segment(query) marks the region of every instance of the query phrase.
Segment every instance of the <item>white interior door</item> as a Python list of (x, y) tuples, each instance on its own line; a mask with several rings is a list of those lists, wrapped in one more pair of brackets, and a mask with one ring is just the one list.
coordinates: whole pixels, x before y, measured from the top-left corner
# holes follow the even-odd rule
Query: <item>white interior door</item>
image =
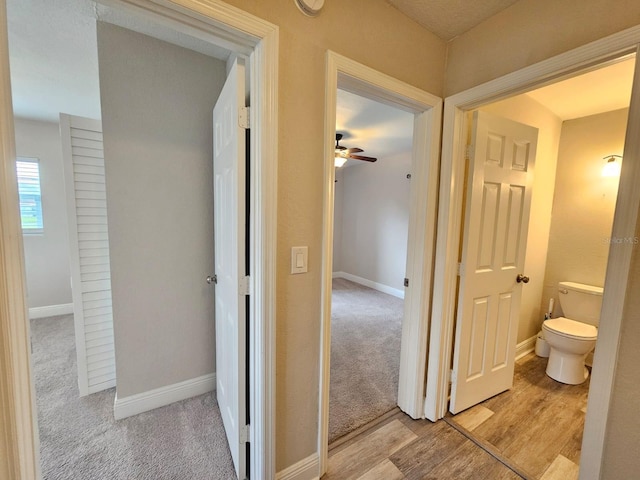
[(116, 380), (108, 236), (108, 226), (102, 128), (100, 121), (60, 113), (60, 126), (67, 208), (71, 275), (79, 391), (82, 396), (115, 386)]
[(525, 282), (516, 280), (523, 272), (538, 132), (536, 128), (476, 111), (473, 120), (473, 132), (470, 153), (469, 178), (460, 279), (453, 366), (450, 411), (455, 414), (512, 387), (521, 292)]
[(217, 280), (215, 291), (216, 357), (217, 398), (237, 475), (242, 480), (246, 474), (246, 314), (246, 269), (245, 246), (246, 231), (245, 184), (246, 177), (245, 164), (246, 153), (245, 140), (245, 130), (240, 124), (240, 111), (244, 109), (245, 81), (244, 66), (235, 60), (213, 111), (213, 132), (215, 273)]

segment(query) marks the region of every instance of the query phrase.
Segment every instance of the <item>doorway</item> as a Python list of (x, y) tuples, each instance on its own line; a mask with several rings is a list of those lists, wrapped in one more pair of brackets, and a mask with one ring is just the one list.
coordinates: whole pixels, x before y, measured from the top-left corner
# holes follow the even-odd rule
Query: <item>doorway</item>
[[(276, 162), (275, 143), (277, 136), (275, 117), (276, 105), (274, 93), (277, 56), (277, 29), (261, 20), (223, 8), (207, 14), (199, 14), (180, 8), (154, 5), (141, 9), (133, 4), (137, 2), (119, 2), (114, 10), (124, 8), (128, 13), (120, 15), (130, 20), (133, 15), (143, 19), (160, 19), (163, 25), (170, 24), (186, 35), (198, 31), (197, 36), (203, 42), (209, 41), (247, 56), (249, 66), (256, 74), (252, 76), (251, 100), (256, 107), (252, 111), (250, 143), (260, 142), (262, 149), (252, 149), (250, 163), (257, 168), (250, 188), (260, 190), (260, 195), (251, 195), (251, 211), (258, 213), (250, 220), (256, 225), (249, 243), (253, 262), (250, 306), (255, 335), (249, 342), (250, 358), (248, 369), (254, 387), (248, 400), (251, 416), (255, 421), (248, 439), (252, 445), (251, 471), (260, 476), (271, 476), (275, 467), (273, 461), (274, 448), (272, 423), (263, 419), (273, 417), (273, 318), (274, 310), (272, 289), (275, 284), (275, 236), (275, 185), (274, 167)], [(20, 444), (22, 464), (28, 466), (34, 474), (25, 476), (35, 477), (38, 469), (36, 457), (37, 432), (32, 419), (32, 405), (24, 400), (16, 408), (23, 429), (18, 432), (25, 441)], [(24, 358), (13, 365), (21, 370), (14, 372), (13, 377), (19, 380), (23, 393), (28, 397), (30, 392), (28, 363)], [(26, 340), (29, 330), (23, 315), (12, 315), (11, 320), (17, 322), (13, 331)], [(108, 7), (97, 6), (96, 13), (107, 16)], [(242, 23), (245, 27), (242, 32), (225, 22)], [(16, 349), (15, 355), (27, 355), (26, 350)], [(248, 28), (255, 36), (250, 39), (246, 34)], [(10, 257), (17, 265), (21, 256)], [(21, 276), (21, 268), (16, 268), (14, 272)], [(22, 285), (17, 279), (13, 284)], [(257, 356), (256, 351), (265, 352)], [(12, 158), (5, 158), (8, 164)]]
[[(515, 376), (510, 390), (454, 416), (450, 420), (467, 427), (473, 436), (486, 442), (533, 478), (539, 478), (548, 469), (556, 469), (560, 465), (577, 475), (589, 382), (578, 385), (565, 385), (545, 376), (546, 359), (535, 357), (532, 352), (543, 318), (569, 315), (561, 309), (562, 293), (559, 282), (572, 282), (599, 287), (604, 285), (618, 185), (618, 176), (606, 176), (608, 160), (615, 155), (622, 156), (635, 59), (631, 58), (533, 91), (480, 107), (480, 111), (529, 124), (539, 130), (528, 238), (523, 271), (530, 279), (528, 283), (519, 285), (522, 295), (518, 318), (514, 321), (517, 331)], [(524, 438), (534, 439), (523, 449)], [(453, 349), (462, 348), (460, 341)]]
[[(615, 364), (617, 339), (621, 320), (620, 311), (615, 307), (624, 303), (625, 288), (628, 271), (631, 248), (610, 249), (603, 307), (601, 318), (609, 318), (609, 323), (600, 327), (593, 372), (592, 384), (598, 384), (598, 388), (591, 388), (590, 402), (586, 420), (581, 471), (599, 472), (599, 460), (602, 454), (604, 416), (597, 418), (593, 410), (609, 411), (608, 394), (610, 390), (613, 372), (608, 365)], [(450, 231), (440, 233), (438, 263), (444, 270), (444, 276), (437, 279), (433, 314), (441, 316), (444, 308), (448, 313), (443, 318), (438, 335), (432, 337), (429, 361), (429, 373), (426, 410), (428, 418), (434, 420), (443, 416), (446, 407), (447, 373), (451, 358), (452, 323), (454, 318), (451, 308), (455, 294), (456, 265), (450, 262), (457, 258), (458, 241), (452, 237)], [(443, 176), (462, 180), (464, 173), (462, 158), (463, 139), (461, 134), (465, 131), (466, 112), (488, 101), (506, 97), (504, 85), (498, 88), (499, 80), (448, 99), (449, 107), (444, 129)], [(556, 62), (543, 62), (510, 78), (513, 94), (529, 90), (532, 85), (550, 83), (548, 78), (571, 77), (578, 71), (585, 72), (617, 60), (636, 50), (626, 46), (628, 41), (622, 35), (614, 40), (621, 42), (616, 53), (608, 53), (611, 45), (599, 45), (601, 60), (593, 60), (595, 52), (584, 49), (578, 49), (563, 56)], [(627, 162), (622, 174), (612, 238), (633, 237), (633, 225), (629, 219), (636, 213), (621, 213), (638, 206), (631, 187), (635, 169)], [(440, 211), (454, 232), (460, 232), (460, 222), (451, 216), (453, 211), (460, 212), (462, 190), (458, 187), (452, 187), (445, 181), (443, 185), (449, 201), (442, 205)], [(627, 135), (624, 154), (629, 158), (636, 150), (635, 137)], [(558, 65), (563, 65), (564, 70), (559, 71)], [(636, 100), (633, 96), (631, 111)], [(450, 192), (458, 192), (449, 197)], [(448, 243), (442, 243), (448, 237)]]
[(425, 364), (421, 361), (426, 355), (428, 323), (435, 228), (435, 206), (436, 200), (441, 100), (436, 97), (330, 51), (327, 55), (327, 92), (325, 112), (325, 154), (322, 289), (321, 353), (319, 427), (318, 443), (320, 475), (326, 473), (328, 453), (331, 326), (331, 299), (333, 275), (334, 210), (336, 171), (335, 170), (336, 112), (338, 89), (409, 112), (413, 115), (413, 137), (409, 224), (406, 277), (408, 286), (405, 290), (399, 373), (398, 406), (413, 418), (421, 418), (423, 409)]
[(338, 89), (336, 128), (338, 133), (334, 209), (331, 372), (329, 424), (329, 444), (396, 407), (397, 401), (400, 348), (404, 302), (404, 283), (406, 265), (410, 198), (413, 115), (405, 111)]

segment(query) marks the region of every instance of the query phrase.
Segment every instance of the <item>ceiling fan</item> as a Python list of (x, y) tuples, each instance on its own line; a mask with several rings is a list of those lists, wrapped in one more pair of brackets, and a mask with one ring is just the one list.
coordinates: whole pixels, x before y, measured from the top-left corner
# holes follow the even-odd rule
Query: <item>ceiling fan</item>
[(354, 155), (364, 151), (358, 147), (348, 148), (340, 145), (339, 143), (343, 136), (344, 135), (340, 133), (336, 133), (335, 158), (335, 166), (340, 167), (344, 165), (348, 159), (362, 160), (363, 161), (374, 162), (378, 159), (376, 158), (358, 155)]

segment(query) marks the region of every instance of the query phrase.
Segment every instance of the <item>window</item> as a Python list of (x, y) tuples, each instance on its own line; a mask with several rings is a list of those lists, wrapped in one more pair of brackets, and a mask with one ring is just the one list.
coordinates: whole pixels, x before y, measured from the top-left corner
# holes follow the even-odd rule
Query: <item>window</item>
[(32, 158), (18, 157), (17, 164), (17, 171), (19, 198), (22, 230), (24, 234), (35, 234), (43, 232), (43, 219), (40, 182), (39, 161), (37, 158)]

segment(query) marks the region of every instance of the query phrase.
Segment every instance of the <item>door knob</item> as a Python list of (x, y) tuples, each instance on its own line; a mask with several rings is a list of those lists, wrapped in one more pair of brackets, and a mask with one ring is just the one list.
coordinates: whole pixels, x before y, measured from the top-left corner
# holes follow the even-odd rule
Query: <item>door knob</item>
[(519, 283), (528, 283), (530, 279), (529, 277), (522, 274), (518, 274), (516, 278), (516, 282)]
[(217, 284), (217, 275), (212, 275), (214, 276), (209, 276), (206, 278), (206, 282), (209, 284)]

